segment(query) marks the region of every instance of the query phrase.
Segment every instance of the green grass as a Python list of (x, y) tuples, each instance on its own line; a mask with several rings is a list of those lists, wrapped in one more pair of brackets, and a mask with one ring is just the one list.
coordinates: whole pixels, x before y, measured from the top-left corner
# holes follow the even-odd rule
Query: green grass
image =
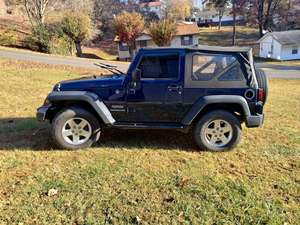
[[(236, 149), (230, 152), (219, 153), (199, 152), (191, 138), (187, 135), (175, 132), (147, 131), (128, 131), (105, 130), (101, 140), (93, 149), (75, 151), (60, 151), (53, 149), (49, 136), (49, 125), (37, 122), (34, 118), (36, 108), (41, 105), (45, 97), (55, 83), (61, 80), (78, 77), (89, 72), (68, 68), (25, 63), (14, 61), (0, 60), (0, 224), (187, 224), (300, 224), (300, 113), (300, 80), (271, 80), (270, 98), (266, 108), (266, 119), (263, 129), (244, 129), (243, 141)], [(51, 189), (57, 189), (58, 195), (49, 197), (47, 192)]]

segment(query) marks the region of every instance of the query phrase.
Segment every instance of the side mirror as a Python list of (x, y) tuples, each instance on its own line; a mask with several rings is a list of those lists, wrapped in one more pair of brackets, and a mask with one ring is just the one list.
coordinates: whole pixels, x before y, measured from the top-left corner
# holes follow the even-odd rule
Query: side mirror
[(135, 82), (139, 82), (141, 79), (141, 70), (139, 69), (135, 69), (132, 74), (132, 81)]

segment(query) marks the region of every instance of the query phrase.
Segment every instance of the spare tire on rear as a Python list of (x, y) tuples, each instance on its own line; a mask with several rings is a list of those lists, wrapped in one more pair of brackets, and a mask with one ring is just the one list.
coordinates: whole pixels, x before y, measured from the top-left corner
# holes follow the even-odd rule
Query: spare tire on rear
[(265, 94), (264, 101), (263, 99), (263, 104), (265, 104), (267, 100), (268, 96), (268, 92), (269, 84), (268, 79), (265, 73), (262, 69), (256, 69), (256, 76), (258, 84), (258, 87), (262, 89), (263, 89), (263, 90)]

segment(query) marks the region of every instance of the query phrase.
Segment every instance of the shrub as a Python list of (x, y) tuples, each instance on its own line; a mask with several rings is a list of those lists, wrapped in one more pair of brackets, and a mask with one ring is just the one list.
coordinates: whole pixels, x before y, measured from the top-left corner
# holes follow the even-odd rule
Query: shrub
[(82, 54), (81, 43), (90, 36), (91, 32), (91, 21), (89, 17), (85, 15), (73, 13), (67, 13), (62, 20), (62, 24), (61, 24), (63, 32), (73, 41), (76, 47), (77, 55), (80, 57)]
[(150, 36), (151, 36), (155, 44), (159, 46), (168, 46), (171, 44), (172, 38), (176, 35), (177, 31), (176, 23), (171, 20), (166, 19), (168, 20), (164, 20), (157, 22), (151, 23), (149, 29)]
[(50, 51), (50, 40), (51, 42), (52, 35), (48, 28), (44, 25), (40, 25), (32, 28), (32, 33), (25, 41), (26, 48), (27, 47), (32, 50), (36, 50), (40, 52), (49, 53)]
[(0, 45), (5, 46), (12, 46), (16, 45), (17, 41), (17, 35), (15, 31), (16, 30), (12, 30), (8, 29), (9, 30), (6, 30), (2, 33), (0, 35)]
[(134, 12), (130, 13), (125, 11), (116, 17), (113, 24), (116, 35), (119, 37), (120, 41), (127, 44), (129, 48), (130, 57), (132, 58), (133, 56), (133, 52), (135, 48), (135, 41), (138, 36), (144, 31), (144, 27), (145, 25), (143, 17), (139, 14)]
[(60, 36), (54, 36), (51, 40), (49, 44), (49, 53), (53, 54), (66, 55), (74, 55), (76, 51), (75, 50), (75, 46), (73, 42), (67, 37), (63, 36), (59, 37)]

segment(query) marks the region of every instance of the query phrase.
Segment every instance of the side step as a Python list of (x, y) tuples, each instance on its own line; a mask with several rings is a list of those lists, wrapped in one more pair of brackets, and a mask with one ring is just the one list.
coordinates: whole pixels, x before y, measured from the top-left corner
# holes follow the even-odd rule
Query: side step
[(117, 122), (113, 124), (112, 127), (122, 129), (173, 129), (182, 130), (187, 128), (187, 126), (177, 123), (129, 123), (121, 122)]

